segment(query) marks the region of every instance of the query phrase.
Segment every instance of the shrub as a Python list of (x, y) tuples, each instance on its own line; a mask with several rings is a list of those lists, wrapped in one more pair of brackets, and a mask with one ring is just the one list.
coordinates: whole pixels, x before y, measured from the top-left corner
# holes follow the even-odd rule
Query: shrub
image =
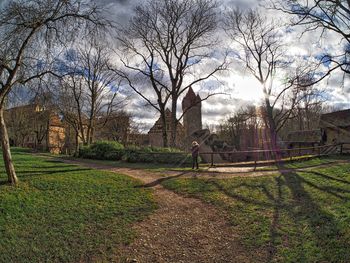
[(126, 149), (123, 158), (123, 160), (129, 162), (134, 163), (138, 162), (155, 163), (161, 163), (172, 164), (177, 165), (188, 164), (192, 162), (192, 158), (191, 155), (184, 152), (178, 152), (180, 151), (174, 152), (151, 152), (147, 150), (138, 150)]
[(189, 164), (192, 163), (192, 159), (191, 154), (185, 153), (178, 149), (174, 148), (148, 147), (143, 147), (131, 146), (125, 149), (123, 145), (122, 145), (117, 142), (107, 141), (99, 141), (89, 146), (84, 146), (80, 148), (79, 153), (79, 157), (91, 159), (116, 160), (123, 160), (127, 162), (134, 163), (159, 163), (179, 165)]
[(111, 141), (99, 141), (94, 143), (89, 146), (84, 146), (80, 148), (79, 152), (79, 156), (83, 158), (94, 159), (115, 160), (120, 160), (122, 157), (124, 153), (124, 146), (121, 144), (117, 142)]

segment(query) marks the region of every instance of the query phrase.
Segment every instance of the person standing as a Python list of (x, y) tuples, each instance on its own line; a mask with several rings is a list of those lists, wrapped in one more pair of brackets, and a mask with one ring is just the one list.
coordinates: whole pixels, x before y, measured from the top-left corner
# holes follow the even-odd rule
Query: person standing
[(198, 161), (199, 149), (199, 145), (195, 140), (194, 142), (193, 140), (191, 149), (192, 157), (192, 168), (193, 170), (196, 165), (196, 169), (199, 169)]

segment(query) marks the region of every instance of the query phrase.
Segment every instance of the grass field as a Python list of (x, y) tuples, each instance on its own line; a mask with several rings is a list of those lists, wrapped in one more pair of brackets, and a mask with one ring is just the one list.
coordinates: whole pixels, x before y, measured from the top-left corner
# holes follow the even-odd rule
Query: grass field
[[(284, 172), (280, 175), (250, 178), (214, 179), (200, 179), (200, 177), (188, 179), (172, 179), (163, 181), (163, 186), (182, 194), (199, 198), (220, 208), (222, 212), (228, 214), (233, 228), (237, 231), (243, 245), (253, 253), (257, 253), (257, 262), (350, 262), (350, 164), (342, 164), (337, 166), (318, 168), (301, 172)], [(292, 163), (288, 168), (301, 167), (334, 161), (334, 159), (321, 158), (323, 160), (311, 160), (304, 163)], [(264, 251), (264, 256), (259, 252)]]
[(5, 184), (6, 180), (3, 163), (0, 167), (0, 262), (89, 262), (93, 261), (102, 262), (111, 262), (117, 258), (120, 245), (127, 244), (134, 238), (134, 234), (130, 227), (133, 222), (140, 220), (156, 208), (150, 191), (136, 187), (141, 183), (126, 176), (100, 171), (92, 170), (30, 155), (21, 150), (15, 149), (13, 154), (15, 165), (20, 182), (17, 188)]

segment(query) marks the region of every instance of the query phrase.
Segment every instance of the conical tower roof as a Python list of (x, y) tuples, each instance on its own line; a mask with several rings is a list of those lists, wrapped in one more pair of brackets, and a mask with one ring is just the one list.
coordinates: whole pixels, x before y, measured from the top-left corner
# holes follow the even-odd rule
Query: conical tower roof
[(189, 87), (188, 91), (183, 99), (182, 104), (183, 109), (194, 105), (200, 102), (201, 100), (199, 94), (196, 95), (192, 88), (193, 87)]

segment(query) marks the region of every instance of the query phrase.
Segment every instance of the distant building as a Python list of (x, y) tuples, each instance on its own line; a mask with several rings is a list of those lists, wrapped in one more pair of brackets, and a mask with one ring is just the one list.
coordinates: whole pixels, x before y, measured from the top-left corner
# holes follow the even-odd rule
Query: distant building
[(184, 129), (184, 133), (186, 137), (192, 135), (193, 132), (200, 130), (202, 130), (202, 120), (201, 105), (201, 101), (202, 101), (198, 93), (197, 95), (196, 95), (191, 87), (190, 87), (182, 102), (182, 109), (184, 113), (183, 119)]
[(135, 133), (132, 133), (128, 134), (127, 144), (131, 145), (140, 146), (150, 145), (149, 142), (149, 135), (147, 134)]
[[(183, 124), (179, 123), (177, 124), (176, 137), (176, 146), (179, 148), (184, 148), (186, 143), (189, 143), (184, 139), (187, 138), (195, 132), (202, 129), (201, 99), (199, 95), (194, 93), (193, 89), (190, 87), (188, 91), (183, 99), (182, 104), (182, 109), (184, 114), (183, 119)], [(160, 117), (151, 128), (148, 133), (148, 140), (143, 137), (143, 141), (147, 141), (149, 145), (159, 147), (163, 147), (162, 125), (162, 121)], [(165, 112), (166, 118), (166, 124), (167, 138), (169, 143), (173, 131), (171, 129), (171, 111), (167, 108)]]
[(322, 141), (321, 131), (322, 130), (319, 129), (315, 130), (303, 130), (293, 131), (288, 133), (286, 139), (285, 138), (284, 143), (288, 148), (301, 147), (311, 147), (320, 145)]
[(18, 146), (50, 151), (52, 153), (58, 154), (62, 152), (66, 140), (65, 128), (61, 120), (59, 115), (36, 104), (29, 105), (21, 106), (8, 109), (5, 112), (5, 118), (9, 135), (9, 138), (11, 146)]
[[(161, 147), (163, 146), (162, 125), (162, 121), (160, 116), (159, 118), (148, 132), (148, 143), (150, 146)], [(171, 112), (168, 108), (165, 112), (166, 121), (166, 125), (167, 137), (169, 143), (173, 131), (171, 129), (171, 124), (170, 126), (171, 120)], [(183, 125), (180, 123), (178, 123), (177, 127), (176, 146), (181, 147), (184, 131)]]
[(350, 109), (346, 109), (348, 110), (343, 110), (329, 113), (321, 115), (320, 122), (319, 126), (322, 132), (323, 140), (325, 144), (330, 144), (335, 142), (340, 143), (350, 143)]
[[(346, 109), (348, 110), (343, 110), (320, 115), (319, 129), (315, 130), (309, 130), (293, 131), (289, 133), (283, 142), (289, 148), (301, 148), (312, 147), (320, 145), (326, 145), (338, 143), (350, 143), (350, 109)], [(349, 149), (345, 146), (342, 151), (348, 151)]]

